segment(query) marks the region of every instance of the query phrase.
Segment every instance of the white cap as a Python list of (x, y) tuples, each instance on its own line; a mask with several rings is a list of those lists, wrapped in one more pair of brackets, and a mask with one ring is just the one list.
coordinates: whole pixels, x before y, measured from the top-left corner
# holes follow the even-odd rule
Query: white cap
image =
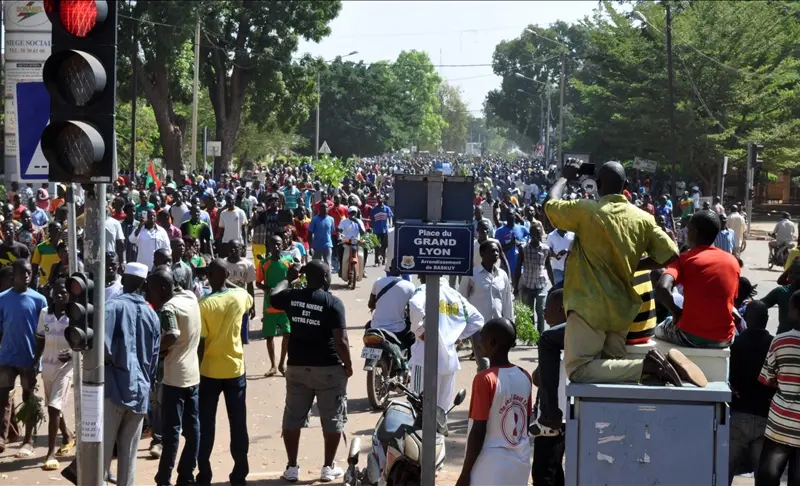
[(358, 208), (355, 206), (350, 206), (349, 208), (349, 212), (358, 212)]
[(148, 274), (148, 269), (147, 265), (140, 263), (134, 262), (130, 262), (126, 264), (124, 274), (131, 275), (146, 279)]

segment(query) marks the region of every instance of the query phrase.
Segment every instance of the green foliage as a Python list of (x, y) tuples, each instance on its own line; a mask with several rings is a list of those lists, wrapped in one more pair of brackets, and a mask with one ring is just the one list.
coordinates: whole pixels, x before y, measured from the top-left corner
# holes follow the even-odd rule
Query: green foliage
[(338, 188), (341, 184), (344, 177), (352, 173), (353, 167), (351, 161), (333, 158), (323, 155), (313, 165), (315, 178), (321, 182), (325, 186), (329, 185)]
[(361, 245), (369, 252), (371, 252), (380, 247), (380, 241), (375, 234), (370, 232), (371, 233), (366, 233), (360, 236), (359, 240)]
[[(37, 395), (35, 392), (30, 394), (27, 400), (17, 407), (14, 416), (14, 421), (22, 426), (26, 424), (31, 424), (36, 431), (45, 420), (46, 416), (45, 411), (45, 407), (43, 398)], [(38, 384), (35, 388), (38, 389)]]
[[(519, 38), (498, 44), (493, 61), (495, 73), (503, 77), (502, 88), (487, 95), (486, 116), (491, 126), (515, 129), (533, 143), (541, 137), (541, 104), (549, 98), (554, 111), (558, 109), (557, 84), (560, 73), (560, 46), (543, 38), (553, 39), (568, 46), (564, 147), (590, 151), (596, 160), (626, 160), (638, 155), (668, 165), (671, 152), (664, 2), (637, 1), (633, 8), (647, 19), (646, 23), (610, 2), (603, 2), (593, 16), (573, 25), (558, 23), (546, 28), (531, 27), (539, 36), (523, 33)], [(697, 179), (709, 183), (715, 176), (723, 156), (730, 156), (732, 170), (741, 169), (747, 140), (759, 141), (766, 146), (764, 157), (767, 170), (795, 167), (800, 159), (800, 27), (796, 6), (782, 2), (672, 2), (673, 51), (676, 141), (674, 148), (682, 178)], [(516, 77), (515, 72), (542, 81), (544, 85)], [(519, 93), (518, 88), (533, 94)]]
[[(320, 72), (320, 143), (327, 141), (333, 153), (340, 156), (358, 155), (372, 156), (416, 145), (422, 149), (437, 150), (442, 142), (442, 133), (448, 125), (441, 113), (439, 94), (441, 80), (426, 53), (417, 51), (403, 51), (394, 63), (382, 61), (369, 64), (344, 61), (340, 58), (335, 59), (328, 67)], [(316, 116), (312, 110), (311, 115), (301, 126), (298, 132), (310, 141), (316, 138)], [(306, 153), (314, 153), (313, 144)], [(456, 121), (456, 131), (460, 125)]]
[(446, 151), (464, 152), (466, 140), (467, 141), (470, 118), (467, 104), (463, 101), (461, 90), (444, 82), (439, 89), (439, 93), (442, 115), (446, 124), (442, 131), (441, 140), (442, 149)]
[(537, 344), (540, 336), (534, 323), (534, 312), (530, 307), (518, 300), (514, 300), (514, 304), (515, 324), (517, 332), (517, 340), (527, 345), (532, 345)]
[(203, 37), (207, 44), (201, 44), (202, 78), (208, 88), (216, 119), (216, 139), (222, 141), (222, 156), (216, 161), (217, 170), (227, 168), (232, 159), (236, 139), (245, 115), (249, 112), (249, 118), (270, 133), (276, 130), (288, 132), (306, 119), (315, 97), (314, 79), (319, 63), (307, 55), (298, 61), (293, 59), (300, 38), (318, 41), (330, 33), (329, 23), (337, 16), (341, 8), (341, 2), (337, 0), (323, 2), (276, 0), (265, 2), (242, 2), (238, 0), (204, 0), (200, 8), (207, 14), (202, 16)]

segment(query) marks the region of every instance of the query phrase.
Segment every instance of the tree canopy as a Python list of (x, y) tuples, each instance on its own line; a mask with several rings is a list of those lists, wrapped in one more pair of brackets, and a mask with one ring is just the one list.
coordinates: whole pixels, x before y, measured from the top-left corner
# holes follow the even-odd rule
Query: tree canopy
[[(487, 121), (496, 126), (514, 128), (532, 142), (540, 139), (539, 98), (555, 92), (560, 68), (559, 50), (566, 53), (565, 148), (592, 152), (596, 160), (629, 160), (638, 155), (667, 165), (671, 150), (664, 3), (636, 1), (633, 12), (620, 10), (611, 2), (603, 2), (593, 16), (570, 26), (559, 22), (547, 28), (530, 27), (536, 34), (524, 32), (519, 38), (497, 45), (493, 62), (495, 73), (503, 76), (502, 87), (488, 94), (486, 102)], [(800, 19), (796, 2), (699, 2), (671, 1), (672, 13), (675, 114), (675, 153), (682, 176), (709, 182), (718, 171), (723, 157), (729, 156), (734, 166), (741, 166), (749, 139), (764, 144), (767, 168), (795, 167), (800, 161), (800, 65)], [(541, 84), (521, 79), (516, 72), (545, 83)], [(556, 97), (550, 103), (557, 109)]]

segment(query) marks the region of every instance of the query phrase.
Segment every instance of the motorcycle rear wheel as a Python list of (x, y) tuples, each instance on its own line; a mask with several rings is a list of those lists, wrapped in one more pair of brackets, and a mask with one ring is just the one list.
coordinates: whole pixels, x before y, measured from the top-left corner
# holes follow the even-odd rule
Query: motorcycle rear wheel
[(385, 360), (379, 360), (371, 370), (367, 372), (367, 390), (369, 403), (374, 410), (384, 410), (388, 404), (389, 400), (390, 389), (387, 383), (389, 379), (389, 374)]

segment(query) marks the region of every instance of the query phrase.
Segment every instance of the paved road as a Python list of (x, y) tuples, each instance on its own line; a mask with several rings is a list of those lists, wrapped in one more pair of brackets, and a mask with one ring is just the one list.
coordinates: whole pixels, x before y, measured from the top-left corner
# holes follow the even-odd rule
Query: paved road
[[(247, 405), (250, 440), (250, 470), (249, 483), (255, 485), (272, 485), (285, 484), (279, 477), (286, 464), (280, 429), (285, 392), (285, 383), (282, 377), (263, 378), (268, 367), (265, 341), (253, 339), (245, 350), (247, 367), (248, 389)], [(372, 281), (383, 274), (382, 269), (367, 267), (368, 276), (355, 291), (346, 290), (335, 276), (333, 290), (345, 303), (355, 371), (348, 387), (348, 402), (349, 420), (347, 426), (348, 439), (356, 436), (361, 437), (362, 450), (366, 451), (378, 414), (371, 411), (366, 397), (365, 374), (360, 368), (357, 356), (361, 353), (360, 330), (369, 317), (366, 305)], [(35, 454), (29, 458), (16, 460), (13, 456), (19, 444), (11, 444), (9, 450), (0, 456), (0, 484), (29, 485), (67, 484), (58, 473), (45, 472), (40, 469), (46, 450), (46, 425), (38, 433)], [(437, 479), (437, 485), (451, 486), (457, 477), (465, 447), (468, 401), (453, 411), (450, 417), (450, 435), (447, 445), (448, 463)], [(318, 477), (322, 461), (322, 439), (318, 419), (312, 418), (311, 427), (303, 433), (300, 452), (301, 478), (305, 484), (313, 484)], [(758, 285), (759, 295), (763, 295), (774, 287), (778, 272), (766, 270), (767, 242), (751, 240), (743, 257), (745, 264), (744, 274)], [(216, 443), (212, 461), (217, 485), (226, 483), (232, 464), (229, 452), (229, 434), (225, 409), (220, 405)], [(149, 440), (141, 440), (136, 475), (138, 484), (152, 484), (158, 462), (150, 459), (148, 454)], [(531, 371), (537, 361), (535, 348), (522, 347), (514, 350), (513, 361)], [(463, 369), (457, 374), (457, 386), (468, 390), (475, 372), (475, 364), (471, 361), (462, 361)], [(342, 445), (337, 456), (340, 464), (344, 465), (347, 447)], [(772, 309), (770, 327), (774, 331), (777, 327), (777, 311)], [(737, 478), (735, 485), (753, 485), (752, 479)], [(67, 414), (67, 422), (74, 427), (74, 418), (71, 409)], [(257, 335), (261, 323), (252, 323), (252, 334)], [(261, 308), (261, 294), (257, 291), (257, 308)]]

